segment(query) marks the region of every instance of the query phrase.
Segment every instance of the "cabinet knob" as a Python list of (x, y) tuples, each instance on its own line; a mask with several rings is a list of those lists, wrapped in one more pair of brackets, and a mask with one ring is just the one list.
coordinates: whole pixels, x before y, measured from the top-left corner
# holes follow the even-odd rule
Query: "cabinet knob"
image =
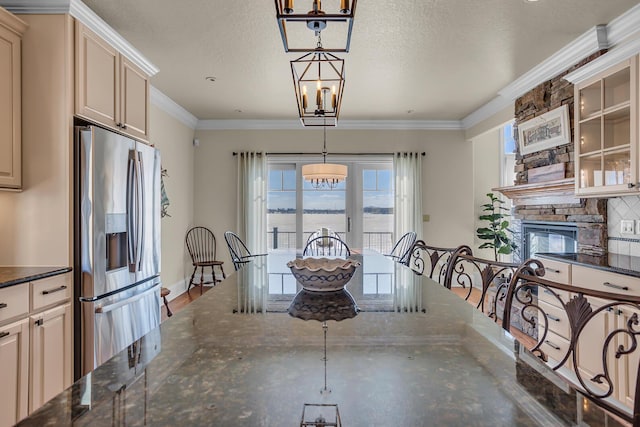
[(628, 188), (630, 189), (636, 187), (636, 184), (634, 183), (628, 183)]

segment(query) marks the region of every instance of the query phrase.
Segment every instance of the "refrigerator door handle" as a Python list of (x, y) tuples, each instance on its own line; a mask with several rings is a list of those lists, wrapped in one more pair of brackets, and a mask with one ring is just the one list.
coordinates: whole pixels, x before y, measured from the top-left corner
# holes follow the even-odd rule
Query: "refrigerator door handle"
[(136, 244), (137, 240), (135, 236), (136, 234), (136, 225), (134, 221), (134, 211), (135, 197), (134, 193), (136, 190), (134, 185), (136, 180), (135, 151), (131, 150), (129, 154), (128, 166), (127, 183), (126, 182), (127, 192), (126, 200), (127, 230), (128, 256), (129, 270), (131, 272), (137, 271), (136, 260)]
[(129, 298), (119, 301), (115, 303), (104, 306), (99, 306), (95, 307), (95, 313), (100, 314), (108, 313), (121, 307), (132, 303), (141, 299), (154, 292), (158, 292), (161, 284), (159, 283), (147, 290), (133, 296)]
[(138, 190), (137, 194), (138, 198), (138, 212), (137, 210), (138, 220), (137, 237), (138, 241), (137, 254), (137, 261), (138, 271), (142, 271), (142, 264), (144, 245), (145, 225), (143, 220), (145, 209), (145, 193), (144, 170), (144, 165), (142, 152), (137, 151), (139, 169), (137, 177), (138, 177)]

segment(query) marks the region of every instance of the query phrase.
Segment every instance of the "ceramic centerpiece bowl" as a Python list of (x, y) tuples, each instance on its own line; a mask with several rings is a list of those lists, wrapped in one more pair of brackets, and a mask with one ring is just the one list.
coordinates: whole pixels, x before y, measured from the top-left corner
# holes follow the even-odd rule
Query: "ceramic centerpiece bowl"
[(357, 267), (360, 266), (360, 262), (351, 259), (335, 258), (304, 258), (290, 261), (287, 264), (296, 280), (301, 284), (304, 289), (317, 292), (328, 291), (342, 290), (352, 277)]

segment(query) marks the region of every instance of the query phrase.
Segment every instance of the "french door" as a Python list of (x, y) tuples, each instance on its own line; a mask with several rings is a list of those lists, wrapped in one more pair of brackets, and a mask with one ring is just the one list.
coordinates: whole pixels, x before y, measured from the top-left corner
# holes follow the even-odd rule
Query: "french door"
[(301, 173), (302, 165), (314, 161), (293, 161), (285, 156), (269, 157), (269, 175), (267, 209), (267, 217), (269, 250), (282, 249), (303, 248), (309, 235), (316, 231), (335, 232), (353, 249), (370, 249), (385, 253), (389, 252), (393, 243), (393, 181), (392, 158), (354, 156), (342, 158), (331, 158), (331, 162), (348, 165), (348, 179), (333, 189), (314, 189), (309, 183), (304, 181)]

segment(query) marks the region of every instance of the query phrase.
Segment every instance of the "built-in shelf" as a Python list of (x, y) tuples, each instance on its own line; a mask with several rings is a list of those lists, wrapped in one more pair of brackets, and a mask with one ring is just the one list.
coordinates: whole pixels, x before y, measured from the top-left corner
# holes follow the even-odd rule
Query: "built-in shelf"
[(565, 179), (535, 183), (531, 183), (519, 185), (494, 188), (491, 190), (499, 192), (513, 201), (513, 205), (517, 206), (526, 205), (565, 204), (580, 204), (580, 198), (575, 196), (575, 185), (574, 178), (563, 178)]

